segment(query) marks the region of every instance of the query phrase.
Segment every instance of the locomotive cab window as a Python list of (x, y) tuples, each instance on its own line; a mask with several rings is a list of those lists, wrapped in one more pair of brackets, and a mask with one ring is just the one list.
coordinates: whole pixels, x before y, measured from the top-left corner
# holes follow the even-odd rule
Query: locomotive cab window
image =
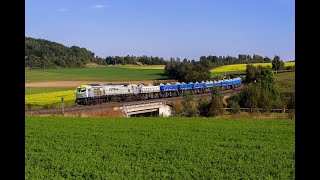
[(78, 92), (78, 93), (83, 92), (87, 91), (86, 90), (85, 88), (81, 89), (79, 87)]

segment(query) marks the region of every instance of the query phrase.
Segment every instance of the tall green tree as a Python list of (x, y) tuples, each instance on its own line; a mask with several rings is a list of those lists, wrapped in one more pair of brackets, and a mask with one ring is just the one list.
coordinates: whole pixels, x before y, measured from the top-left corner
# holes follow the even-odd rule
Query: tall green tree
[(280, 57), (276, 55), (275, 55), (274, 59), (272, 61), (272, 69), (275, 70), (276, 74), (277, 72), (277, 71), (281, 70), (284, 66), (284, 62), (280, 60)]
[(279, 104), (280, 93), (278, 88), (277, 85), (274, 73), (270, 67), (264, 67), (260, 66), (256, 67), (252, 66), (248, 66), (247, 71), (246, 79), (249, 83), (243, 90), (239, 95), (239, 98), (234, 98), (239, 100), (238, 101), (238, 102), (241, 107), (252, 108), (262, 108), (269, 109), (273, 106), (277, 106), (277, 104)]
[(257, 81), (260, 85), (263, 90), (268, 94), (268, 98), (271, 98), (272, 100), (276, 100), (279, 98), (280, 94), (276, 81), (276, 79), (273, 71), (269, 68), (262, 68), (261, 71), (260, 76)]

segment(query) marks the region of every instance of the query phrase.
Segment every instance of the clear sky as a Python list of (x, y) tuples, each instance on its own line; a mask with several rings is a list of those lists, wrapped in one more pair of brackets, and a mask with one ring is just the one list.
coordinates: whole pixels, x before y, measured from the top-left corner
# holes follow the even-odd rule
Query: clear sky
[(238, 56), (238, 54), (257, 54), (273, 58), (275, 54), (280, 56), (283, 61), (295, 60), (295, 0), (25, 0), (26, 11), (25, 18), (26, 22), (25, 29), (26, 37), (40, 38), (61, 43), (67, 46), (75, 45), (80, 47), (84, 47), (93, 52), (100, 57), (131, 55), (141, 56), (142, 55), (162, 57), (166, 59), (173, 57), (185, 58), (198, 60), (200, 56), (214, 55), (219, 56)]

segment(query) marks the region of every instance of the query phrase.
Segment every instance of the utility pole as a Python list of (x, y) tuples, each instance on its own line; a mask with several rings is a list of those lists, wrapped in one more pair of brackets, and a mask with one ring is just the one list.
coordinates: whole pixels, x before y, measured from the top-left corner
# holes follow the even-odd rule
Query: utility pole
[(64, 117), (64, 98), (62, 96), (61, 100), (62, 104), (62, 114)]

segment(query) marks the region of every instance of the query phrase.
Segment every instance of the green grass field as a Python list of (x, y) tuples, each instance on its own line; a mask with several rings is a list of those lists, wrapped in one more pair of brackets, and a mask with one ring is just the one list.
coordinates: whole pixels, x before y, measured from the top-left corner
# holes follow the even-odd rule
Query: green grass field
[(27, 116), (25, 121), (26, 135), (25, 157), (26, 161), (26, 179), (166, 179), (295, 179), (295, 122), (291, 120), (234, 119), (183, 118), (82, 118), (60, 117), (31, 117)]
[(295, 72), (287, 72), (283, 73), (279, 73), (275, 75), (276, 77), (276, 78), (278, 85), (280, 91), (283, 92), (295, 92)]
[[(212, 69), (212, 70), (210, 71), (216, 75), (223, 75), (225, 73), (245, 73), (247, 64), (234, 64), (230, 65), (226, 65)], [(268, 66), (272, 67), (272, 64), (270, 63), (252, 63), (252, 65), (256, 66), (260, 65), (264, 67)], [(290, 66), (296, 65), (295, 64), (295, 62), (285, 62), (285, 67)]]
[(155, 80), (168, 79), (168, 77), (163, 74), (163, 70), (159, 69), (132, 69), (128, 68), (106, 67), (98, 67), (96, 68), (72, 68), (56, 69), (34, 70), (25, 70), (26, 79), (25, 80), (26, 83), (31, 82), (36, 82), (59, 81), (67, 81), (65, 80), (72, 81), (122, 81), (145, 80)]

